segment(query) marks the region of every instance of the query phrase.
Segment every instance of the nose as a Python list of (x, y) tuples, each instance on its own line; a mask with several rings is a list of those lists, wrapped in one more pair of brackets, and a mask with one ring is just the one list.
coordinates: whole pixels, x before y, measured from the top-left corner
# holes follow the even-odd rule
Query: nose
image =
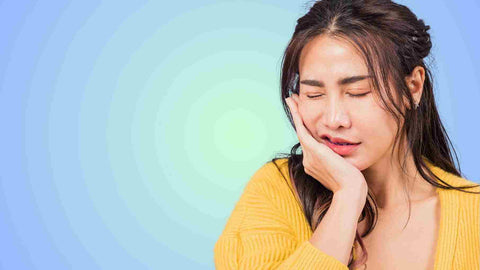
[(342, 100), (334, 98), (331, 98), (326, 102), (322, 117), (322, 121), (324, 125), (333, 130), (337, 129), (341, 126), (346, 127), (344, 128), (349, 128), (351, 124), (351, 120), (350, 120), (348, 108), (347, 108)]

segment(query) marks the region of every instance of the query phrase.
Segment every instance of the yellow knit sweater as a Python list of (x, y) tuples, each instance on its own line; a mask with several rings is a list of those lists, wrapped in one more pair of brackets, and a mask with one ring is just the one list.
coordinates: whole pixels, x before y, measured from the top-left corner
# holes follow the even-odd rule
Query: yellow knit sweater
[[(223, 231), (214, 246), (214, 262), (217, 269), (305, 269), (348, 270), (347, 266), (335, 258), (323, 252), (308, 241), (313, 233), (304, 215), (300, 204), (292, 191), (292, 185), (289, 178), (287, 158), (275, 160), (281, 171), (270, 161), (257, 170), (246, 185), (227, 222)], [(437, 188), (441, 207), (441, 217), (436, 249), (434, 270), (480, 270), (480, 195)], [(475, 185), (476, 183), (449, 173), (427, 162), (428, 165), (437, 176), (451, 185)], [(466, 190), (480, 191), (479, 187)]]

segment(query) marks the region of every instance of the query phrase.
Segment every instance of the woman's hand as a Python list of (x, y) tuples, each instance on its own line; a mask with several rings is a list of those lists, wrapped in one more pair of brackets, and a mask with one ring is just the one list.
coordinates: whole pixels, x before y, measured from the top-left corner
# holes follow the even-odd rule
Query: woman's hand
[(304, 125), (303, 121), (298, 109), (298, 95), (294, 94), (285, 100), (288, 104), (294, 122), (297, 135), (302, 148), (303, 156), (303, 165), (306, 173), (316, 179), (324, 186), (330, 190), (335, 194), (339, 191), (345, 191), (354, 192), (353, 194), (367, 195), (368, 187), (364, 177), (360, 170), (348, 162), (341, 156), (335, 152), (322, 142), (319, 142), (312, 136)]

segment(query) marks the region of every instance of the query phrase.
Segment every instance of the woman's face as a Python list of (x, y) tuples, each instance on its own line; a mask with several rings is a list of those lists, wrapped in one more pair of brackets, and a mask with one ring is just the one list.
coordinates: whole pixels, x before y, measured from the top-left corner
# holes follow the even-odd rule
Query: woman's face
[[(315, 139), (320, 142), (327, 143), (321, 136), (327, 134), (331, 137), (338, 137), (356, 143), (360, 143), (352, 153), (342, 156), (349, 162), (360, 170), (365, 169), (385, 158), (389, 158), (397, 127), (394, 118), (386, 111), (382, 107), (374, 97), (371, 78), (343, 79), (360, 76), (368, 76), (368, 70), (362, 58), (349, 43), (323, 35), (311, 40), (303, 49), (300, 57), (299, 68), (300, 82), (299, 111), (305, 125)], [(366, 95), (356, 97), (353, 95), (362, 95)]]

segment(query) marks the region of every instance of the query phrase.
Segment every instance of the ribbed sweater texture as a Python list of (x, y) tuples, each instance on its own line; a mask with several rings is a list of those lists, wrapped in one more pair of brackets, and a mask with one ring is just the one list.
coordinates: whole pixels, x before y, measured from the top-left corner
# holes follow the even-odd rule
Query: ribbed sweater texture
[[(288, 171), (288, 160), (284, 158), (275, 160), (276, 166), (270, 161), (260, 167), (253, 175), (246, 185), (213, 249), (215, 266), (217, 270), (236, 269), (298, 269), (348, 270), (347, 265), (312, 245), (309, 241), (313, 233), (302, 210), (302, 206), (294, 194)], [(439, 196), (441, 212), (435, 257), (434, 270), (480, 270), (480, 195), (458, 191), (453, 189), (447, 189), (436, 188)], [(445, 182), (453, 186), (476, 185), (476, 183), (449, 173), (426, 161), (429, 168)], [(477, 187), (466, 190), (479, 192)]]

